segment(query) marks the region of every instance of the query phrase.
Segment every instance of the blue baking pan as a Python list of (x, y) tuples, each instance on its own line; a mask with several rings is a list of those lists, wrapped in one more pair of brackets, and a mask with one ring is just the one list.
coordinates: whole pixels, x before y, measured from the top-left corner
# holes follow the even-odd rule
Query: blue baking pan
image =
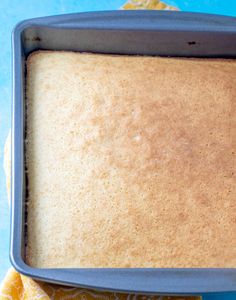
[(236, 58), (236, 18), (213, 15), (177, 12), (137, 11), (111, 11), (105, 12), (73, 14), (33, 19), (24, 21), (17, 25), (13, 33), (13, 94), (12, 155), (12, 178), (11, 195), (12, 199), (11, 216), (11, 233), (10, 256), (13, 266), (21, 273), (40, 280), (67, 285), (85, 287), (104, 290), (114, 290), (141, 293), (180, 294), (197, 294), (213, 292), (231, 292), (236, 291), (236, 269), (163, 269), (159, 268), (137, 269), (114, 268), (106, 269), (77, 268), (73, 269), (42, 269), (32, 268), (24, 262), (26, 238), (26, 217), (25, 208), (26, 186), (24, 151), (25, 123), (25, 96), (25, 62), (27, 55), (33, 51), (41, 49), (50, 50), (67, 50), (87, 52), (144, 55), (197, 57), (213, 57)]

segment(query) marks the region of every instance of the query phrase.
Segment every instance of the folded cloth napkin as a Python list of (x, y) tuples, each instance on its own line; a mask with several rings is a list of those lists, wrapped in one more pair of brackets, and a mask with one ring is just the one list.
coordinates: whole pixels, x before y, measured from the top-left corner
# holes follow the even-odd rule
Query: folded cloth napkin
[(162, 1), (158, 0), (129, 0), (120, 8), (123, 9), (131, 10), (134, 9), (141, 9), (158, 10), (178, 10), (177, 7), (172, 6), (167, 4)]
[[(90, 300), (94, 299), (107, 300), (123, 300), (127, 299), (132, 300), (195, 300), (202, 298), (194, 296), (193, 297), (175, 296), (162, 296), (154, 295), (150, 296), (109, 292), (102, 292), (78, 288), (68, 287), (41, 282), (37, 282), (31, 278), (25, 276), (18, 273), (12, 268), (8, 272), (0, 287), (0, 300), (14, 299), (15, 300), (36, 300), (34, 299), (46, 300), (55, 299), (53, 300), (73, 299)], [(121, 9), (147, 9), (176, 10), (178, 9), (158, 0), (129, 0)], [(10, 185), (10, 133), (6, 143), (4, 154), (4, 167), (7, 179), (7, 189), (9, 195)]]

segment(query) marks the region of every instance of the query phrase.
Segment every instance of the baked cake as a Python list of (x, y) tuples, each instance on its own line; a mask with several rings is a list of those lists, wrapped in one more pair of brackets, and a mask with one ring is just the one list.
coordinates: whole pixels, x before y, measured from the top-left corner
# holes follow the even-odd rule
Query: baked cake
[(30, 266), (49, 268), (95, 267), (236, 267), (236, 183), (235, 179), (236, 163), (236, 61), (223, 59), (193, 59), (91, 54), (54, 51), (42, 51), (31, 54), (27, 61), (27, 108), (26, 168), (28, 176), (28, 205), (26, 261)]

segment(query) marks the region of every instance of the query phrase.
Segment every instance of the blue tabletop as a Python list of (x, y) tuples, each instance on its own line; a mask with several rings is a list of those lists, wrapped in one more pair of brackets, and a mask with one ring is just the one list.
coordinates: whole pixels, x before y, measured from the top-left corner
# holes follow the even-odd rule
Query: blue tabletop
[[(101, 0), (97, 1), (93, 0), (43, 0), (39, 1), (25, 0), (0, 0), (0, 37), (1, 41), (0, 70), (0, 162), (0, 241), (0, 281), (2, 280), (7, 270), (10, 266), (8, 255), (9, 249), (9, 209), (7, 199), (5, 184), (5, 178), (3, 168), (3, 151), (5, 140), (10, 128), (11, 110), (11, 31), (16, 23), (24, 19), (49, 15), (88, 11), (105, 10), (111, 10), (120, 8), (126, 1), (124, 0)], [(236, 16), (236, 0), (230, 0), (164, 0), (165, 3), (176, 6), (183, 11), (201, 12), (221, 14), (232, 16)], [(204, 300), (236, 300), (236, 294), (226, 295), (204, 295)]]

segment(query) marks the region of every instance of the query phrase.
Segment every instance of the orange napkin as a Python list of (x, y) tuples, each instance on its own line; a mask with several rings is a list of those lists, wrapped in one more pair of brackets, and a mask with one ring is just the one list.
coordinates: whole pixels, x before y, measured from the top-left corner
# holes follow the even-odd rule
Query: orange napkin
[(131, 10), (136, 9), (141, 9), (158, 10), (178, 10), (177, 7), (172, 6), (167, 4), (162, 1), (158, 0), (129, 0), (120, 8), (123, 9)]

